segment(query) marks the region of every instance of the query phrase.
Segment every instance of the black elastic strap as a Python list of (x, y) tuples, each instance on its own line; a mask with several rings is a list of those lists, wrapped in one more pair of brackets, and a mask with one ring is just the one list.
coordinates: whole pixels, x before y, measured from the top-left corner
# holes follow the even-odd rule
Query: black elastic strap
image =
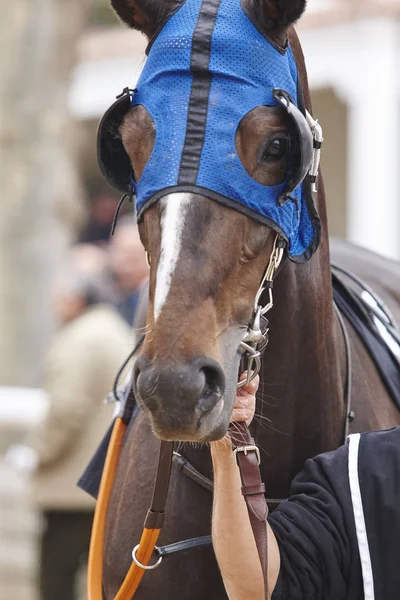
[(124, 193), (121, 197), (118, 203), (114, 216), (111, 228), (111, 234), (109, 235), (113, 236), (114, 235), (120, 211), (126, 199), (129, 198), (129, 202), (133, 203), (132, 202), (132, 194)]
[(212, 544), (212, 536), (203, 536), (178, 542), (165, 546), (156, 548), (156, 553), (158, 557), (164, 557), (180, 552), (194, 548), (200, 547)]
[(114, 398), (118, 403), (121, 399), (118, 390), (119, 381), (124, 370), (137, 351), (143, 343), (146, 335), (142, 335), (141, 337), (119, 370), (116, 376), (114, 381), (113, 392)]
[(192, 38), (192, 47), (190, 68), (193, 73), (193, 77), (189, 103), (186, 132), (179, 173), (178, 184), (196, 184), (204, 141), (206, 129), (208, 107), (212, 78), (209, 68), (211, 53), (211, 41), (221, 0), (203, 0), (200, 10), (198, 20)]

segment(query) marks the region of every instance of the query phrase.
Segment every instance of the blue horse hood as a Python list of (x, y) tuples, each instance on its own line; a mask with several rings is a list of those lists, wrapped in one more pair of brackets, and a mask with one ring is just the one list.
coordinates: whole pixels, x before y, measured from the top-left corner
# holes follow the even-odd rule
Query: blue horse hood
[(320, 238), (320, 222), (313, 203), (309, 175), (290, 193), (290, 200), (281, 204), (277, 202), (287, 185), (287, 181), (275, 186), (265, 186), (254, 180), (241, 163), (236, 150), (235, 138), (240, 122), (247, 113), (260, 106), (280, 106), (274, 93), (275, 89), (281, 89), (304, 114), (298, 80), (297, 68), (290, 45), (285, 52), (278, 48), (257, 29), (243, 8), (240, 0), (186, 0), (165, 24), (151, 44), (147, 60), (131, 99), (132, 106), (143, 105), (152, 117), (156, 132), (154, 148), (139, 180), (133, 182), (138, 220), (150, 205), (166, 194), (179, 191), (197, 193), (232, 207), (269, 226), (282, 235), (287, 242), (289, 258), (297, 262), (308, 260), (318, 246)]

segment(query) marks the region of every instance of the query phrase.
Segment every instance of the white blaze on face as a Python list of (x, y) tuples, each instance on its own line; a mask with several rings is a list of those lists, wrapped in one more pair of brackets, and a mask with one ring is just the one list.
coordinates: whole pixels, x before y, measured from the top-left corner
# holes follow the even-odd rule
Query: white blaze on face
[(187, 208), (190, 200), (190, 194), (186, 193), (174, 193), (162, 199), (163, 211), (161, 222), (161, 232), (162, 230), (160, 259), (157, 274), (154, 308), (154, 318), (156, 322), (169, 293), (173, 274), (178, 260), (181, 246), (181, 240)]

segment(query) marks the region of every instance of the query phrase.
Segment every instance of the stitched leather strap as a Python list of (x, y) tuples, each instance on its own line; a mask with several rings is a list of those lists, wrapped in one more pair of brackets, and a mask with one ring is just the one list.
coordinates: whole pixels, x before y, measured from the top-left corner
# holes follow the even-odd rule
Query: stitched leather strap
[(262, 484), (253, 486), (247, 486), (246, 488), (242, 488), (242, 494), (245, 496), (263, 494), (265, 494), (265, 486), (262, 482)]
[(265, 588), (265, 598), (268, 600), (268, 576), (267, 553), (267, 524), (268, 508), (265, 496), (265, 487), (261, 480), (261, 476), (259, 466), (259, 457), (258, 452), (255, 447), (255, 443), (245, 423), (236, 423), (230, 427), (230, 434), (233, 448), (236, 452), (236, 457), (240, 472), (242, 484), (242, 493), (245, 499), (247, 506), (251, 525), (257, 548), (264, 578)]
[(213, 492), (213, 482), (201, 473), (187, 461), (187, 459), (180, 454), (174, 451), (173, 456), (173, 461), (180, 471), (181, 471), (188, 477), (207, 490)]

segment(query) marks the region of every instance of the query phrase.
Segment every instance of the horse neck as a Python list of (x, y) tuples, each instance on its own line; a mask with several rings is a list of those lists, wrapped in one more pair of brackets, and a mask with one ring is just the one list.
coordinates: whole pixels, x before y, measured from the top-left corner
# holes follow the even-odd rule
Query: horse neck
[(345, 377), (344, 343), (333, 305), (324, 189), (321, 179), (317, 202), (323, 230), (323, 238), (318, 250), (308, 263), (297, 265), (288, 260), (277, 277), (274, 288), (274, 306), (269, 314), (270, 324), (270, 342), (264, 355), (257, 409), (258, 417), (255, 425), (257, 442), (265, 452), (264, 480), (272, 484), (271, 494), (282, 497), (287, 494), (290, 480), (301, 468), (306, 459), (337, 447), (342, 441), (344, 422), (343, 382)]
[[(321, 220), (323, 235), (319, 249), (310, 261), (303, 265), (296, 265), (288, 261), (277, 278), (275, 290), (275, 304), (271, 314), (270, 336), (271, 341), (264, 358), (259, 406), (261, 415), (257, 430), (257, 441), (267, 454), (265, 465), (265, 480), (273, 483), (270, 493), (281, 497), (288, 493), (290, 480), (301, 468), (306, 459), (336, 447), (342, 442), (344, 425), (343, 381), (345, 377), (345, 353), (342, 335), (333, 306), (326, 205), (323, 182), (320, 176), (316, 201), (318, 213)], [(289, 40), (296, 61), (306, 109), (312, 114), (312, 106), (303, 52), (294, 27), (289, 29)]]

